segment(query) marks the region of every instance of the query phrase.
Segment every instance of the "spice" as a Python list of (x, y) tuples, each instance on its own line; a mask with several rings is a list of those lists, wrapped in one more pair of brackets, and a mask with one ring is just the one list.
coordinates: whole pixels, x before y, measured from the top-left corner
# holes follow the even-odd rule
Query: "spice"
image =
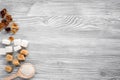
[(20, 52), (20, 54), (24, 54), (22, 55), (26, 56), (28, 55), (28, 51), (26, 49), (22, 49)]
[(24, 55), (20, 54), (17, 55), (18, 60), (22, 61), (26, 60), (25, 59)]
[(16, 59), (15, 58), (12, 62), (12, 64), (16, 66), (20, 65), (19, 61)]
[(9, 39), (11, 42), (15, 39), (14, 38), (13, 36), (10, 36)]
[(13, 69), (12, 66), (7, 65), (5, 68), (5, 71), (10, 73), (10, 71), (11, 73)]

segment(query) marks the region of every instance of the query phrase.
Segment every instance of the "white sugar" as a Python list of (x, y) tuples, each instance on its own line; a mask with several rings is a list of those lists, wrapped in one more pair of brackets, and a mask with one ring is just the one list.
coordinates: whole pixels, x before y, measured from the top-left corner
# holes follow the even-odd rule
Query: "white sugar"
[(33, 71), (34, 71), (34, 67), (30, 65), (23, 65), (21, 69), (21, 72), (25, 75), (27, 76), (32, 75)]
[(20, 46), (15, 46), (14, 49), (14, 51), (18, 51), (23, 48)]
[(13, 51), (13, 50), (12, 46), (6, 46), (5, 49), (6, 53), (14, 52)]
[(14, 42), (15, 47), (16, 45), (20, 46), (21, 44), (21, 39), (15, 39)]
[(29, 42), (26, 40), (22, 40), (21, 42), (21, 46), (26, 48), (27, 47)]
[(0, 48), (0, 55), (6, 55), (6, 53), (5, 48)]
[(2, 40), (2, 44), (9, 45), (10, 45), (10, 40), (4, 39)]

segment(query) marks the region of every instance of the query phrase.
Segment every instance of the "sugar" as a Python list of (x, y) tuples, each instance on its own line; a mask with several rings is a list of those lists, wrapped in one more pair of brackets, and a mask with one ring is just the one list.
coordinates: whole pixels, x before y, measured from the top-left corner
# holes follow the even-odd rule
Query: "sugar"
[(32, 65), (23, 65), (22, 69), (21, 67), (21, 71), (24, 75), (28, 76), (33, 74), (34, 68)]
[(21, 42), (21, 46), (25, 48), (28, 47), (29, 42), (26, 40), (22, 40)]
[(0, 48), (0, 55), (6, 55), (6, 53), (5, 48)]
[(18, 51), (23, 48), (20, 46), (15, 46), (14, 49), (14, 51)]
[(6, 53), (10, 53), (14, 51), (13, 50), (12, 46), (6, 46), (5, 49)]
[(15, 39), (14, 41), (14, 45), (15, 45), (18, 46), (16, 45), (20, 46), (21, 44), (21, 39)]
[(10, 45), (11, 41), (10, 43), (10, 40), (4, 39), (2, 40), (2, 44), (9, 45)]

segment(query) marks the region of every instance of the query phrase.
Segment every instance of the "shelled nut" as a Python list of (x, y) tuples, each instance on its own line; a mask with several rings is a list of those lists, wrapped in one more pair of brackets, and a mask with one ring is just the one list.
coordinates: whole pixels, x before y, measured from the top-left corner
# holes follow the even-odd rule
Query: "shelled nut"
[(13, 69), (12, 66), (7, 65), (5, 68), (5, 71), (10, 73), (10, 71), (11, 73)]

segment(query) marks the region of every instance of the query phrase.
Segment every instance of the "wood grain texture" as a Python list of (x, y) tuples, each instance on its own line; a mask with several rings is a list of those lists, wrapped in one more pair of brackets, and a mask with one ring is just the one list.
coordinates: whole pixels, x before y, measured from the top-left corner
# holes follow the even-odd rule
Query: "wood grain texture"
[[(118, 0), (18, 0), (4, 0), (0, 0), (0, 9), (4, 8), (4, 7), (8, 9), (9, 13), (13, 15), (15, 21), (19, 24), (20, 28), (19, 32), (15, 35), (13, 35), (17, 38), (19, 38), (26, 39), (30, 41), (29, 50), (30, 54), (27, 58), (26, 62), (30, 62), (35, 65), (36, 69), (36, 73), (35, 77), (30, 80), (120, 80), (120, 24), (120, 1)], [(4, 70), (4, 67), (7, 63), (3, 60), (5, 60), (4, 56), (0, 56), (0, 80), (4, 77), (11, 74), (7, 74)], [(4, 38), (8, 38), (9, 34), (5, 34), (4, 31), (0, 33), (1, 38), (0, 39)], [(13, 72), (14, 73), (17, 71), (17, 67)], [(18, 78), (14, 80), (23, 80), (19, 78)]]

